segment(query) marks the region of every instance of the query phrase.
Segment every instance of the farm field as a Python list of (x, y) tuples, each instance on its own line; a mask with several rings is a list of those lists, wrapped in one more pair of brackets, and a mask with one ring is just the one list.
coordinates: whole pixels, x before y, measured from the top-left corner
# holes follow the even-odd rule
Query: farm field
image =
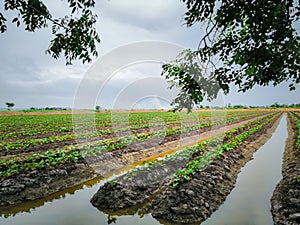
[[(212, 115), (210, 111), (207, 112), (190, 114), (187, 118), (182, 119), (179, 114), (168, 112), (161, 112), (131, 113), (128, 120), (127, 114), (120, 113), (114, 114), (96, 114), (95, 122), (91, 124), (90, 121), (84, 122), (85, 114), (80, 115), (80, 123), (76, 123), (76, 132), (74, 132), (74, 124), (72, 120), (72, 115), (57, 115), (4, 116), (0, 117), (1, 124), (0, 129), (1, 133), (0, 137), (1, 141), (0, 145), (1, 165), (0, 173), (1, 177), (9, 177), (21, 173), (63, 164), (76, 163), (81, 160), (96, 156), (108, 151), (111, 152), (124, 149), (129, 146), (138, 145), (141, 146), (136, 148), (145, 148), (151, 146), (153, 139), (164, 137), (165, 141), (182, 137), (182, 135), (191, 135), (191, 131), (197, 133), (201, 129), (209, 129), (213, 126), (232, 123), (265, 114), (267, 111), (254, 111), (250, 113), (247, 111), (234, 111), (227, 113), (226, 118), (223, 111), (216, 112), (212, 121)], [(158, 118), (164, 122), (149, 122), (154, 118)], [(114, 118), (112, 122), (112, 115)]]
[[(93, 195), (90, 202), (101, 211), (113, 213), (127, 209), (134, 208), (142, 204), (147, 204), (147, 212), (157, 219), (174, 223), (198, 223), (204, 221), (218, 208), (233, 187), (238, 172), (243, 165), (251, 159), (251, 155), (271, 136), (284, 112), (272, 109), (263, 109), (223, 110), (203, 110), (190, 113), (183, 112), (177, 113), (161, 111), (138, 111), (80, 114), (26, 114), (0, 115), (0, 215), (1, 208), (18, 206), (44, 198), (100, 177), (105, 177), (105, 181)], [(294, 194), (299, 195), (299, 180), (297, 167), (299, 163), (300, 141), (300, 112), (286, 112), (292, 144), (285, 168), (293, 175), (289, 185), (294, 185)], [(189, 186), (197, 182), (204, 190), (214, 188), (219, 192), (197, 192), (197, 185), (193, 186), (194, 192), (187, 192)], [(202, 202), (202, 206), (192, 205), (184, 202), (192, 196), (196, 203)], [(110, 176), (122, 170), (121, 176)], [(276, 218), (280, 213), (272, 209)], [(284, 198), (278, 197), (271, 201), (278, 201)], [(181, 196), (185, 192), (187, 197)], [(297, 212), (290, 212), (291, 216)], [(283, 190), (278, 190), (279, 195)], [(283, 207), (287, 207), (283, 201)]]

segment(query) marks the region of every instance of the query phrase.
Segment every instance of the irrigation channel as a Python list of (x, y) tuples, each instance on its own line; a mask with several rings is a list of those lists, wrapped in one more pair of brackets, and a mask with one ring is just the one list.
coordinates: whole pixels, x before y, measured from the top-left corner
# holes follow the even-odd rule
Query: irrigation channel
[[(281, 172), (282, 156), (287, 135), (286, 118), (284, 115), (272, 136), (254, 155), (254, 159), (246, 164), (242, 169), (240, 173), (235, 187), (222, 206), (206, 221), (202, 224), (225, 225), (236, 225), (241, 224), (246, 225), (265, 224), (263, 225), (273, 224), (270, 211), (270, 199), (273, 191), (277, 183), (281, 177)], [(32, 224), (55, 225), (81, 225), (88, 224), (92, 225), (115, 224), (126, 225), (145, 224), (149, 225), (162, 224), (142, 210), (137, 210), (134, 214), (110, 215), (100, 211), (91, 205), (90, 200), (97, 191), (108, 179), (96, 179), (82, 185), (75, 187), (40, 200), (19, 206), (8, 207), (0, 212), (0, 225), (28, 225)]]
[(268, 141), (253, 155), (253, 160), (248, 162), (242, 169), (237, 179), (236, 187), (232, 191), (222, 206), (207, 220), (200, 225), (241, 225), (239, 224), (247, 225), (269, 225), (273, 224), (273, 221), (271, 213), (271, 205), (270, 200), (277, 183), (279, 182), (282, 177), (281, 172), (282, 168), (281, 167), (283, 154), (285, 145), (285, 141), (288, 135), (286, 127), (286, 117), (283, 117), (276, 131)]

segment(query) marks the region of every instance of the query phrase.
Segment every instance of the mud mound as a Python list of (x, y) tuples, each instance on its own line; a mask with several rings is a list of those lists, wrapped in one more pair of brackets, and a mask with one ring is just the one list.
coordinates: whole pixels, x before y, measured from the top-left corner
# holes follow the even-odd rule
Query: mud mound
[(168, 188), (159, 195), (154, 200), (149, 207), (151, 213), (155, 218), (169, 221), (173, 223), (178, 223), (182, 224), (187, 223), (198, 223), (207, 219), (223, 202), (234, 186), (237, 177), (240, 170), (252, 157), (254, 152), (262, 146), (271, 136), (278, 124), (279, 120), (274, 123), (270, 124), (266, 127), (250, 137), (247, 142), (238, 148), (227, 153), (206, 167), (202, 172), (195, 174), (191, 181), (180, 185), (180, 186), (174, 189)]
[(148, 169), (141, 170), (137, 173), (134, 171), (119, 177), (115, 180), (106, 183), (100, 187), (98, 191), (91, 200), (91, 203), (96, 207), (100, 209), (105, 210), (115, 211), (126, 208), (141, 204), (154, 195), (156, 191), (161, 189), (163, 185), (167, 183), (171, 176), (189, 160), (184, 158), (176, 160), (169, 161), (154, 168), (149, 171)]
[(92, 170), (88, 168), (85, 164), (66, 164), (56, 168), (51, 169), (35, 170), (28, 173), (24, 174), (17, 175), (8, 179), (0, 179), (0, 206), (5, 206), (23, 203), (29, 201), (44, 197), (54, 193), (79, 184), (92, 179), (96, 176)]

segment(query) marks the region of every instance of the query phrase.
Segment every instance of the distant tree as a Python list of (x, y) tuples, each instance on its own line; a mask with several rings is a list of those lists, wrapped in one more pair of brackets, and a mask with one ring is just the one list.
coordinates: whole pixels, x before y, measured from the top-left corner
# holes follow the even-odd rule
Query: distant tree
[(249, 106), (241, 105), (235, 105), (231, 108), (238, 109), (247, 109), (248, 107)]
[(7, 102), (5, 103), (7, 106), (8, 110), (9, 110), (16, 105), (14, 104), (16, 103), (11, 102)]
[(276, 102), (271, 105), (269, 106), (272, 108), (281, 108), (281, 105), (277, 102)]
[(99, 111), (101, 108), (98, 104), (95, 108), (96, 111)]
[(300, 108), (300, 103), (295, 103), (288, 106), (291, 108)]

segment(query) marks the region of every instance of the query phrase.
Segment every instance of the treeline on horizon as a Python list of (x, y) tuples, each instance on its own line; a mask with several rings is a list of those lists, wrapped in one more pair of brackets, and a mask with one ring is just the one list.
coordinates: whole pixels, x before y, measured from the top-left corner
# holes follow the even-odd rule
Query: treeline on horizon
[(277, 102), (274, 103), (270, 105), (264, 106), (253, 106), (249, 105), (251, 106), (242, 105), (238, 104), (240, 105), (234, 105), (232, 106), (229, 102), (226, 106), (226, 108), (240, 109), (243, 108), (300, 108), (300, 103), (286, 104), (281, 104)]
[[(240, 104), (236, 105), (231, 105), (230, 103), (226, 104), (226, 107), (217, 106), (199, 105), (194, 108), (195, 109), (208, 109), (212, 108), (217, 109), (225, 108), (230, 109), (240, 109), (259, 108), (300, 108), (300, 103), (288, 104), (281, 104), (276, 102), (272, 104), (265, 106), (249, 106)], [(61, 111), (72, 110), (72, 108), (60, 107), (31, 107), (28, 109), (23, 109), (20, 111), (25, 111), (23, 112), (30, 111)], [(111, 109), (107, 109), (100, 107), (95, 106), (95, 111), (102, 111), (113, 110)], [(166, 110), (164, 109), (156, 109), (159, 110)], [(16, 109), (14, 110), (19, 111), (21, 110)], [(144, 110), (142, 109), (136, 109), (138, 110)], [(136, 110), (135, 109), (131, 109), (134, 110)], [(172, 110), (171, 108), (170, 112)]]

